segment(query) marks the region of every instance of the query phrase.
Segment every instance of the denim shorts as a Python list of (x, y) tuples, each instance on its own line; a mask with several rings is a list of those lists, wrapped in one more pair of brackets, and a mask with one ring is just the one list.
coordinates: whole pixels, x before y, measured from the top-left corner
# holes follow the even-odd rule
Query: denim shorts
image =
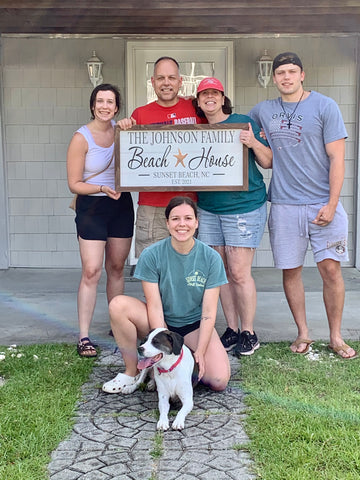
[(198, 208), (199, 224), (199, 230), (198, 239), (210, 246), (229, 246), (251, 248), (257, 248), (261, 241), (265, 229), (267, 213), (266, 201), (261, 207), (253, 211), (247, 213), (226, 215), (220, 214), (214, 214)]
[(312, 223), (321, 207), (325, 205), (325, 203), (309, 205), (295, 205), (271, 204), (269, 219), (269, 232), (275, 267), (281, 269), (289, 269), (296, 268), (303, 265), (309, 242), (312, 249), (315, 263), (318, 263), (326, 259), (332, 259), (341, 262), (348, 261), (348, 249), (347, 245), (348, 233), (348, 222), (347, 215), (341, 203), (339, 202), (333, 219), (327, 226), (320, 226)]

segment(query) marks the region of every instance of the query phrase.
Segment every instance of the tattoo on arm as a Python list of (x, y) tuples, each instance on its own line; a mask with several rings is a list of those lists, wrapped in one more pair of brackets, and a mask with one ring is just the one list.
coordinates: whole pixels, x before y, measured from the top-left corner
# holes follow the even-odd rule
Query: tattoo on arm
[(210, 319), (210, 317), (208, 316), (201, 316), (201, 321), (202, 321), (205, 320), (203, 321)]

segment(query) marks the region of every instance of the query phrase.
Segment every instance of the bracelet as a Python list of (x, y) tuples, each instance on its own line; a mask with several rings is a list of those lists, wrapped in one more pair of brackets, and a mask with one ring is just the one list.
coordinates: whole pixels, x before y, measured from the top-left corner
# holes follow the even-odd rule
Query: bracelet
[(103, 189), (103, 185), (101, 185), (100, 188), (100, 192), (103, 192), (102, 187)]

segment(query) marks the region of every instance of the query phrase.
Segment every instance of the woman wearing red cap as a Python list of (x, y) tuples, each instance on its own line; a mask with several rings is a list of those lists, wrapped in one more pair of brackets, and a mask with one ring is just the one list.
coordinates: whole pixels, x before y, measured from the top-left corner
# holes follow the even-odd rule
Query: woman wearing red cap
[(260, 345), (253, 328), (256, 309), (256, 287), (251, 271), (255, 250), (259, 245), (264, 231), (266, 220), (266, 189), (262, 174), (257, 167), (256, 162), (263, 168), (272, 168), (272, 153), (265, 140), (260, 137), (260, 127), (247, 115), (233, 113), (230, 99), (225, 96), (223, 84), (217, 78), (207, 77), (200, 82), (194, 104), (198, 116), (206, 118), (209, 124), (224, 123), (247, 123), (250, 129), (241, 131), (239, 140), (249, 148), (249, 191), (206, 191), (198, 192), (199, 222), (199, 240), (211, 246), (220, 253), (224, 263), (229, 283), (221, 287), (220, 297), (228, 327), (220, 339), (227, 351), (233, 349), (236, 356), (252, 354)]

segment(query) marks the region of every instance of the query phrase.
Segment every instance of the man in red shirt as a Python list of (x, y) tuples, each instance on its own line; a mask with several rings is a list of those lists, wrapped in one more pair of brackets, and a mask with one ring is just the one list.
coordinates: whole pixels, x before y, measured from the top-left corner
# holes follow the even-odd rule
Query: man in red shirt
[[(123, 129), (128, 129), (135, 125), (159, 124), (163, 125), (190, 124), (201, 123), (205, 122), (196, 115), (191, 99), (179, 98), (178, 93), (182, 83), (182, 78), (179, 71), (179, 63), (171, 57), (161, 57), (154, 63), (154, 71), (151, 81), (155, 92), (157, 96), (157, 100), (146, 105), (136, 108), (130, 118), (125, 118), (119, 121), (118, 125)], [(196, 201), (197, 197), (195, 192), (183, 192), (175, 191), (157, 192), (140, 192), (139, 196), (136, 223), (135, 250), (135, 256), (138, 257), (144, 248), (164, 238), (169, 235), (165, 219), (165, 208), (172, 197), (180, 195), (189, 197)]]

